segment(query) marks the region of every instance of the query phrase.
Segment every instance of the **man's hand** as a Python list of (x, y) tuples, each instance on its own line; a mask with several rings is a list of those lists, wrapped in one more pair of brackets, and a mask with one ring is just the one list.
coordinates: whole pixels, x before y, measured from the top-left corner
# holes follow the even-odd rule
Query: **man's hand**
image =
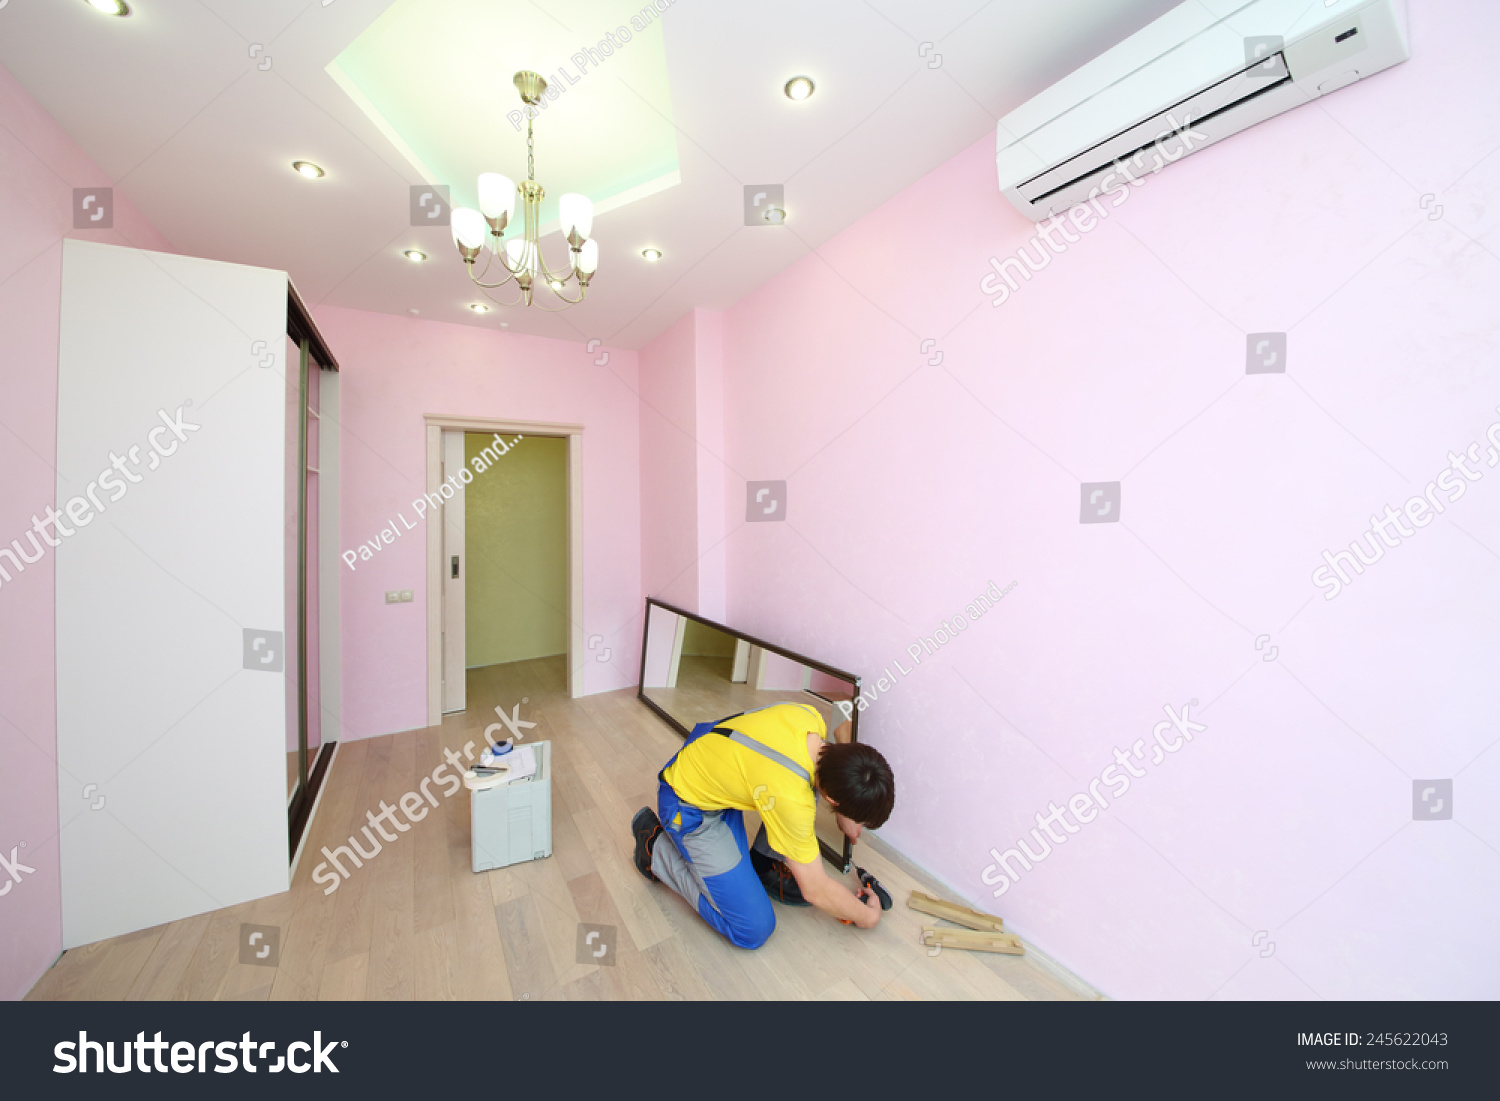
[(860, 824), (851, 820), (840, 814), (835, 814), (837, 826), (851, 842), (858, 843), (863, 829)]
[(861, 928), (872, 928), (877, 925), (883, 912), (880, 900), (873, 890), (866, 889), (859, 898), (864, 904), (866, 913), (855, 919), (855, 924)]
[(872, 928), (879, 922), (882, 912), (879, 900), (872, 891), (867, 892), (869, 897), (861, 899), (841, 883), (829, 877), (825, 872), (821, 857), (805, 864), (788, 859), (787, 866), (792, 873), (805, 900), (834, 917), (852, 923), (861, 928)]

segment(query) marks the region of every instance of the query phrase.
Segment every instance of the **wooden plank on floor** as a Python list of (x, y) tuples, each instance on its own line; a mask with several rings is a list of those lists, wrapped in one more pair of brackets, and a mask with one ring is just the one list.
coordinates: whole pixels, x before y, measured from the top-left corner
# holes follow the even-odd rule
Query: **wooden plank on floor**
[(923, 933), (923, 942), (926, 946), (1017, 955), (1024, 955), (1024, 946), (1016, 935), (949, 927), (925, 926)]
[(911, 890), (908, 899), (908, 908), (951, 922), (971, 930), (1004, 933), (1004, 924), (1002, 919), (917, 890)]

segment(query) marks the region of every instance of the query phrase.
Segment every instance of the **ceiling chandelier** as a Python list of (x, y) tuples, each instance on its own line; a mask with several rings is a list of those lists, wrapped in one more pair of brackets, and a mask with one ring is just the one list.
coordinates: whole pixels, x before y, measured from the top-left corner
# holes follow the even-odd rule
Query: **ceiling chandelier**
[[(538, 282), (544, 282), (562, 305), (542, 308), (555, 313), (583, 300), (598, 263), (598, 244), (591, 238), (593, 205), (583, 194), (565, 193), (559, 198), (559, 221), (569, 246), (568, 267), (555, 273), (542, 255), (540, 245), (540, 207), (545, 191), (535, 179), (532, 116), (548, 85), (536, 72), (522, 71), (514, 75), (514, 82), (527, 109), (528, 178), (518, 185), (503, 174), (488, 172), (478, 176), (479, 210), (458, 207), (451, 212), (451, 227), (454, 241), (474, 284), (490, 299), (502, 305), (532, 306)], [(506, 239), (504, 234), (514, 215), (518, 195), (522, 205), (522, 234)], [(520, 297), (503, 303), (488, 292), (513, 282), (519, 287)], [(576, 281), (577, 297), (568, 297), (568, 287)], [(480, 253), (486, 253), (482, 270), (475, 270)], [(489, 250), (485, 250), (485, 224), (489, 224)], [(496, 281), (486, 282), (493, 268)]]

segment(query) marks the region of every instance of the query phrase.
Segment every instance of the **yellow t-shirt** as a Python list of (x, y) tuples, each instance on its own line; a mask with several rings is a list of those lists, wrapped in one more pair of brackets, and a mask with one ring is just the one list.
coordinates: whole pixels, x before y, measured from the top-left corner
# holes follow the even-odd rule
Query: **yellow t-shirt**
[[(705, 810), (733, 809), (759, 811), (772, 847), (795, 862), (815, 862), (820, 852), (814, 828), (816, 805), (811, 785), (785, 766), (719, 734), (709, 733), (683, 748), (663, 776), (683, 801)], [(815, 768), (807, 750), (806, 735), (810, 732), (826, 740), (827, 726), (817, 709), (808, 704), (785, 703), (753, 711), (718, 724), (745, 734), (802, 766), (811, 776)]]

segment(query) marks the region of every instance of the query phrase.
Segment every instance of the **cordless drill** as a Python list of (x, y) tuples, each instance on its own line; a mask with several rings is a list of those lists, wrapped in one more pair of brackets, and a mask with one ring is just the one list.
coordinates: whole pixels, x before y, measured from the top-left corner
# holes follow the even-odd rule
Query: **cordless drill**
[[(869, 895), (872, 890), (880, 902), (882, 911), (887, 911), (892, 908), (893, 902), (889, 893), (874, 876), (861, 867), (855, 865), (854, 869), (862, 885), (857, 897), (862, 903)], [(840, 919), (845, 924), (851, 924), (850, 920)]]

